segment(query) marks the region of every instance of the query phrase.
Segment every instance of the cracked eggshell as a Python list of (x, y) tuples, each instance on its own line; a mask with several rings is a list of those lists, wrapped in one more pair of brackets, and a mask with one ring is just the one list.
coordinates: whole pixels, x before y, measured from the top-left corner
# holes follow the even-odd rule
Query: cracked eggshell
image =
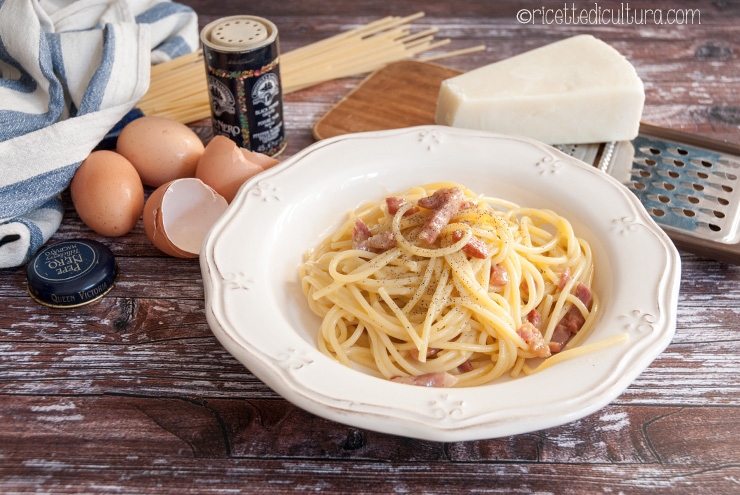
[(199, 161), (196, 171), (195, 176), (214, 189), (230, 203), (244, 182), (265, 169), (261, 166), (247, 159), (242, 149), (229, 139), (223, 136), (217, 135), (207, 145)]
[(203, 239), (212, 226), (228, 207), (227, 201), (212, 188), (198, 178), (183, 178), (168, 182), (153, 191), (145, 203), (143, 215), (143, 223), (146, 235), (155, 247), (166, 254), (181, 258), (194, 258), (199, 256)]
[(144, 116), (132, 121), (123, 128), (117, 140), (117, 151), (131, 162), (138, 172), (143, 183), (148, 186), (157, 187), (172, 180), (188, 177), (194, 177), (198, 162), (204, 150), (204, 146), (198, 135), (189, 127), (175, 120), (158, 116)]
[(265, 170), (274, 166), (281, 162), (277, 159), (262, 153), (256, 152), (244, 148), (240, 148), (242, 153), (248, 161), (255, 164), (261, 166)]

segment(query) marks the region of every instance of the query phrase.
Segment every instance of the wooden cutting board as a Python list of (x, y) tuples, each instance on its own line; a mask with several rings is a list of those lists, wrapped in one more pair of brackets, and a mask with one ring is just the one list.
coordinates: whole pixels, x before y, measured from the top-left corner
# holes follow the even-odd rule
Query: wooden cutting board
[(361, 84), (339, 102), (316, 123), (313, 129), (314, 138), (318, 140), (349, 133), (390, 129), (433, 124), (438, 94), (441, 83), (445, 79), (459, 75), (462, 71), (426, 62), (412, 61), (403, 61), (390, 64), (368, 76)]

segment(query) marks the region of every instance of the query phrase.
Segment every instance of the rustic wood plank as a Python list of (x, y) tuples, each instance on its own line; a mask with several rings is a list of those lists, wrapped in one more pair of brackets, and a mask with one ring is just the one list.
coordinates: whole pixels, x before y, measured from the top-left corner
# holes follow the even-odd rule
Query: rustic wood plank
[[(61, 458), (71, 452), (80, 455), (93, 446), (101, 456), (128, 456), (147, 451), (147, 444), (154, 443), (172, 458), (286, 458), (338, 458), (401, 462), (441, 461), (458, 462), (510, 461), (517, 462), (571, 464), (656, 464), (673, 466), (721, 464), (738, 456), (740, 447), (735, 440), (740, 433), (740, 425), (731, 419), (733, 408), (719, 407), (697, 408), (611, 405), (588, 417), (562, 426), (528, 434), (488, 440), (446, 443), (406, 439), (347, 426), (317, 417), (281, 400), (209, 399), (182, 397), (149, 397), (142, 395), (86, 396), (0, 397), (5, 423), (0, 437), (5, 455), (26, 457)], [(303, 430), (311, 430), (314, 436), (304, 436)], [(114, 443), (106, 442), (112, 435), (117, 439)]]
[(0, 479), (8, 494), (50, 492), (57, 494), (97, 494), (107, 491), (116, 491), (124, 484), (127, 492), (153, 495), (188, 494), (262, 493), (279, 494), (318, 492), (326, 494), (370, 494), (408, 492), (419, 493), (521, 493), (525, 494), (548, 493), (590, 494), (599, 493), (660, 494), (690, 493), (696, 495), (730, 494), (736, 491), (740, 468), (734, 464), (659, 467), (635, 464), (613, 465), (590, 465), (586, 464), (558, 465), (512, 462), (482, 463), (356, 461), (352, 462), (336, 462), (320, 459), (184, 459), (175, 461), (154, 457), (132, 455), (128, 456), (97, 456), (90, 458), (67, 456), (61, 458), (29, 457), (18, 456), (11, 459), (0, 459)]
[[(450, 443), (424, 442), (346, 426), (314, 416), (280, 398), (225, 351), (209, 330), (204, 314), (202, 281), (198, 261), (167, 258), (149, 243), (140, 224), (129, 236), (104, 239), (83, 226), (65, 194), (65, 220), (53, 241), (81, 237), (99, 240), (110, 246), (119, 261), (122, 276), (109, 296), (93, 304), (65, 311), (38, 306), (26, 293), (24, 268), (0, 270), (0, 493), (96, 494), (108, 492), (159, 494), (258, 493), (472, 493), (529, 493), (730, 494), (740, 487), (740, 431), (736, 420), (740, 396), (740, 266), (713, 261), (682, 251), (682, 277), (675, 339), (615, 402), (589, 416), (556, 428), (499, 439)], [(646, 86), (645, 121), (718, 139), (740, 143), (740, 103), (737, 55), (740, 51), (740, 4), (733, 2), (702, 3), (674, 0), (652, 8), (699, 8), (702, 24), (682, 26), (632, 25), (520, 25), (514, 17), (521, 8), (560, 7), (562, 2), (443, 2), (415, 0), (395, 4), (370, 0), (332, 4), (331, 11), (315, 0), (245, 4), (240, 1), (184, 0), (197, 9), (200, 26), (223, 15), (243, 13), (265, 16), (278, 24), (283, 52), (387, 15), (427, 14), (413, 24), (419, 28), (440, 27), (439, 37), (450, 37), (450, 49), (485, 43), (488, 50), (438, 62), (450, 68), (468, 70), (571, 35), (590, 32), (612, 44), (632, 61)], [(281, 159), (287, 159), (315, 141), (311, 131), (316, 121), (365, 79), (362, 75), (321, 84), (284, 97), (288, 146)], [(206, 143), (212, 136), (209, 118), (192, 125)]]

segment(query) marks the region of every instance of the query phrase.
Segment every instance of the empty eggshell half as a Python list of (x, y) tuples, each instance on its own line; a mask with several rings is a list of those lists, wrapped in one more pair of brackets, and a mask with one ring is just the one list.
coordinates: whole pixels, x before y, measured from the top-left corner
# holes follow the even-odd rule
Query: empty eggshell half
[(212, 188), (198, 178), (184, 178), (171, 181), (157, 188), (146, 201), (143, 214), (143, 223), (146, 234), (154, 246), (167, 255), (182, 258), (194, 258), (199, 256), (202, 241), (212, 226), (228, 207), (227, 201)]
[(223, 136), (215, 136), (207, 145), (197, 165), (195, 176), (214, 189), (230, 203), (233, 199), (241, 186), (245, 181), (264, 170), (262, 166), (247, 159), (243, 149), (239, 147), (231, 140)]
[(266, 170), (280, 163), (280, 161), (270, 156), (266, 155), (262, 153), (256, 152), (243, 148), (240, 150), (247, 160), (261, 167)]

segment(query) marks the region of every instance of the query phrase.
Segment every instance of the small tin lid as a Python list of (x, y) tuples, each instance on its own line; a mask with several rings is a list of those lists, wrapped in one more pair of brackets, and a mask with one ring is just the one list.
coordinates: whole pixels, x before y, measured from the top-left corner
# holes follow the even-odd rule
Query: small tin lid
[(100, 298), (112, 289), (118, 275), (118, 268), (113, 254), (108, 247), (99, 242), (91, 240), (70, 240), (53, 244), (38, 251), (27, 266), (28, 293), (39, 303), (53, 307), (74, 307), (84, 305)]
[(273, 23), (266, 19), (254, 16), (240, 15), (221, 18), (210, 23), (201, 31), (201, 41), (210, 48), (219, 51), (241, 51), (253, 49), (265, 46), (277, 38), (277, 29)]

